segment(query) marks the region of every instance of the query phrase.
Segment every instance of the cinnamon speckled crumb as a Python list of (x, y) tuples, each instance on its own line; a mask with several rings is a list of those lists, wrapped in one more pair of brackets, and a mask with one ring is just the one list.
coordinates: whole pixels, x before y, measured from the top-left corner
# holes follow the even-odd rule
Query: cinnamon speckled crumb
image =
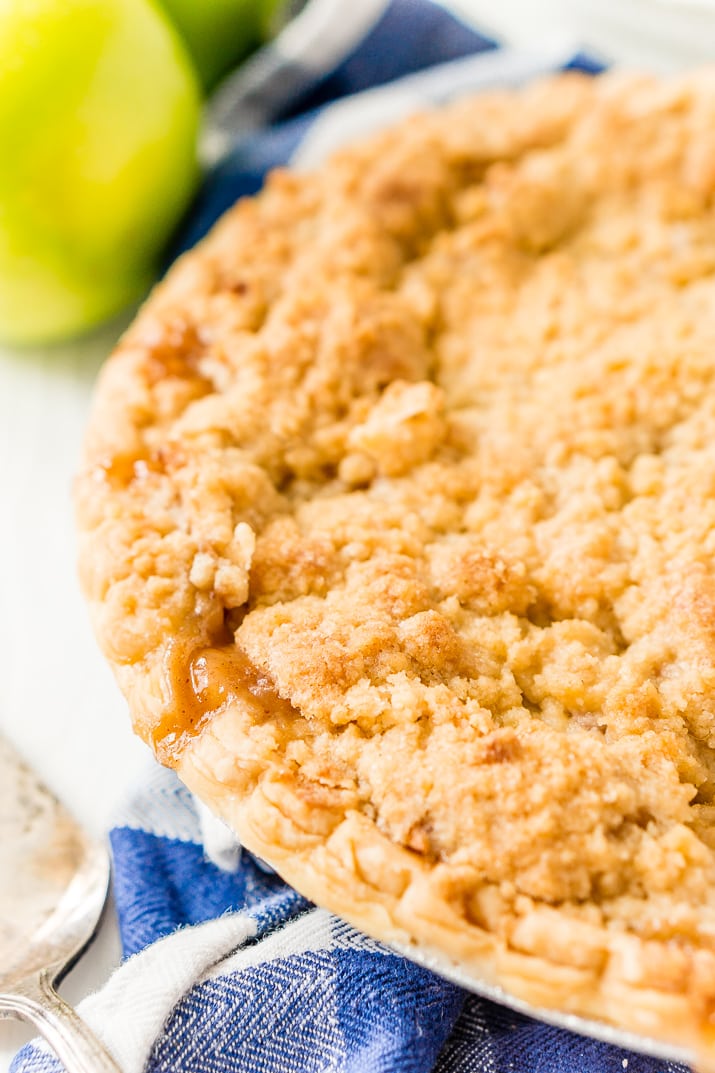
[(275, 174), (260, 197), (239, 203), (157, 289), (103, 371), (77, 489), (84, 583), (102, 645), (129, 697), (138, 730), (159, 744), (171, 695), (166, 670), (169, 643), (235, 646), (265, 691), (229, 679), (200, 725), (181, 738), (173, 758), (183, 776), (298, 888), (379, 936), (409, 938), (439, 948), (521, 996), (707, 1050), (703, 1030), (715, 997), (715, 77), (706, 72), (663, 83), (637, 76), (562, 77), (520, 92), (488, 95), (421, 116), (346, 151), (311, 175)]

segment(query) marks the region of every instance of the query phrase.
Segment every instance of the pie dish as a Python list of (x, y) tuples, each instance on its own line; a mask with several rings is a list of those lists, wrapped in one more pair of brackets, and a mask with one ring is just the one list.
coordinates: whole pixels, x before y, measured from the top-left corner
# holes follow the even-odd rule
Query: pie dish
[(235, 206), (155, 290), (100, 375), (77, 488), (82, 580), (101, 645), (127, 697), (136, 729), (242, 840), (304, 894), (379, 938), (444, 956), (522, 1001), (599, 1020), (686, 1048), (715, 1069), (715, 206), (715, 74), (702, 72), (663, 82), (639, 75), (560, 76), (519, 91), (487, 94), (417, 116), (341, 152), (313, 173), (274, 173), (262, 194)]

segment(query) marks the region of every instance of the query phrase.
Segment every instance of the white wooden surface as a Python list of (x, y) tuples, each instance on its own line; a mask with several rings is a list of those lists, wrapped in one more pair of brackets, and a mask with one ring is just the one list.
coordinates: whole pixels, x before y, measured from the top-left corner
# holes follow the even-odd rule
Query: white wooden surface
[[(130, 732), (123, 702), (96, 648), (78, 590), (70, 493), (91, 387), (97, 368), (118, 334), (118, 324), (92, 338), (55, 350), (19, 353), (0, 350), (0, 726), (87, 829), (103, 838), (113, 805), (133, 775), (147, 762), (147, 751)], [(108, 913), (98, 941), (65, 983), (64, 993), (73, 1001), (100, 984), (120, 956), (113, 916)], [(0, 1020), (0, 1069), (5, 1070), (15, 1047), (29, 1035), (22, 1026)]]
[[(0, 726), (90, 831), (100, 836), (106, 831), (113, 805), (147, 760), (146, 751), (130, 733), (124, 705), (95, 646), (77, 587), (70, 490), (93, 379), (122, 326), (115, 323), (90, 338), (52, 350), (17, 352), (0, 349)], [(535, 42), (557, 29), (571, 31), (614, 61), (668, 71), (707, 60), (715, 28), (715, 0), (477, 0), (454, 0), (454, 8), (515, 43)], [(110, 906), (97, 941), (62, 987), (71, 1002), (101, 984), (119, 957), (117, 930)], [(13, 1052), (27, 1035), (22, 1028), (0, 1021), (0, 1073), (6, 1070)]]

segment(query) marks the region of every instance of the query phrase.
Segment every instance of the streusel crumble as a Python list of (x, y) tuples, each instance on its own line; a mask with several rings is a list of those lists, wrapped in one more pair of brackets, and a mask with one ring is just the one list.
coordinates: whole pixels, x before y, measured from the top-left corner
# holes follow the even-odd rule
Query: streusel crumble
[(715, 75), (702, 73), (663, 83), (637, 76), (561, 77), (521, 91), (489, 94), (419, 116), (344, 151), (312, 174), (275, 173), (260, 197), (240, 202), (156, 290), (103, 370), (78, 487), (83, 581), (102, 646), (130, 702), (136, 728), (242, 838), (303, 892), (376, 936), (434, 946), (525, 1000), (604, 1019), (712, 1055), (715, 992)]

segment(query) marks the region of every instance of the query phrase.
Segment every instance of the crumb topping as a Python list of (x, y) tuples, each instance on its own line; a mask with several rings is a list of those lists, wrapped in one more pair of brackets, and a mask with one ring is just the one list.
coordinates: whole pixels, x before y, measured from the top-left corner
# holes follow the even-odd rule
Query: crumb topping
[[(564, 77), (515, 93), (491, 94), (422, 115), (341, 153), (315, 174), (276, 173), (261, 196), (237, 204), (201, 246), (178, 262), (125, 337), (101, 377), (78, 490), (83, 578), (102, 644), (130, 698), (138, 730), (170, 760), (227, 705), (238, 705), (241, 736), (231, 777), (241, 794), (291, 785), (291, 809), (322, 839), (354, 812), (433, 871), (465, 919), (504, 937), (513, 949), (602, 973), (620, 957), (630, 982), (694, 993), (710, 1009), (715, 986), (715, 76), (702, 73), (665, 83), (634, 76)], [(179, 640), (193, 701), (178, 707), (167, 681)], [(639, 940), (640, 959), (626, 960), (629, 936)], [(615, 953), (604, 934), (624, 940)]]

